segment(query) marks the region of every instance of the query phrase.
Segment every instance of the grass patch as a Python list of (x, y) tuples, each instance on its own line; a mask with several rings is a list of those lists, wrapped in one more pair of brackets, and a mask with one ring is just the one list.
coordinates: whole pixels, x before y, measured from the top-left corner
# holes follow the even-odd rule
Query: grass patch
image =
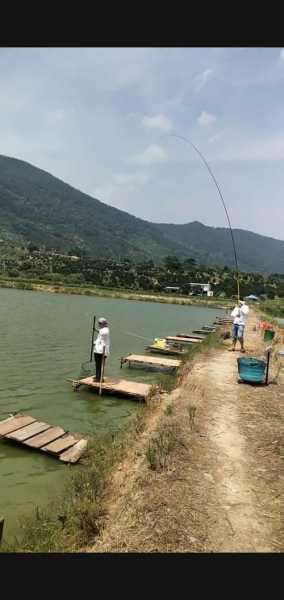
[(195, 421), (197, 406), (191, 403), (189, 403), (187, 407), (188, 412), (189, 416), (190, 426), (191, 431), (193, 431), (195, 426)]
[(178, 447), (184, 446), (184, 442), (182, 438), (180, 430), (176, 424), (170, 424), (166, 423), (161, 425), (157, 432), (153, 436), (149, 442), (146, 452), (146, 458), (150, 469), (157, 471), (164, 469), (167, 464), (168, 458), (171, 452)]
[(172, 416), (174, 413), (173, 405), (172, 404), (168, 404), (165, 409), (164, 412), (165, 415), (168, 416)]

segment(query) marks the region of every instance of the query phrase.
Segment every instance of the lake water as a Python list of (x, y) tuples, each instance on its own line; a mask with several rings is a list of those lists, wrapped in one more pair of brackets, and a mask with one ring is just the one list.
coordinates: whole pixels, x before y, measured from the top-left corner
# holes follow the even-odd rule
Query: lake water
[[(10, 412), (21, 411), (53, 425), (59, 425), (67, 430), (99, 436), (119, 430), (137, 407), (137, 401), (105, 396), (100, 396), (85, 389), (74, 394), (71, 384), (65, 380), (79, 377), (81, 364), (89, 360), (92, 328), (94, 314), (108, 318), (111, 332), (111, 354), (107, 361), (106, 374), (155, 383), (160, 379), (158, 374), (124, 367), (120, 370), (120, 357), (132, 352), (143, 354), (145, 345), (154, 338), (188, 331), (213, 322), (215, 315), (222, 313), (222, 310), (145, 302), (5, 289), (0, 289), (0, 419), (6, 418)], [(50, 457), (4, 440), (0, 440), (0, 516), (5, 516), (4, 540), (19, 532), (18, 518), (45, 503), (61, 490), (69, 467)]]

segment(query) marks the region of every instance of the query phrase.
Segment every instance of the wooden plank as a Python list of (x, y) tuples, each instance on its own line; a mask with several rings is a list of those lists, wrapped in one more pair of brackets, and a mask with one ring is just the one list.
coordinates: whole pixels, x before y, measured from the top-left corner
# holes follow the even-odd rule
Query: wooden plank
[[(119, 379), (114, 379), (106, 378), (102, 384), (102, 390), (113, 394), (114, 395), (118, 394), (123, 395), (146, 399), (149, 393), (151, 386), (140, 382), (135, 382), (127, 380)], [(82, 379), (77, 382), (81, 385), (86, 385), (96, 390), (98, 390), (100, 386), (99, 382), (93, 380), (93, 377), (90, 377)]]
[(159, 348), (156, 346), (151, 345), (145, 347), (145, 350), (151, 352), (151, 353), (176, 356), (183, 354), (184, 354), (185, 350), (183, 349), (178, 349), (173, 346), (170, 348)]
[(41, 447), (41, 450), (44, 451), (49, 452), (53, 454), (58, 454), (64, 450), (74, 445), (80, 438), (81, 437), (76, 434), (66, 433), (65, 435), (47, 445)]
[(50, 425), (44, 422), (40, 422), (36, 421), (27, 426), (13, 432), (7, 435), (6, 434), (6, 438), (12, 439), (21, 442), (23, 442), (29, 438), (30, 438), (41, 432), (45, 431), (50, 428)]
[(202, 334), (200, 335), (205, 336), (209, 335), (210, 331), (209, 330), (197, 329), (192, 331), (193, 334)]
[(206, 332), (205, 335), (199, 335), (192, 333), (186, 334), (188, 333), (178, 333), (175, 335), (179, 338), (181, 337), (183, 338), (187, 338), (191, 340), (195, 340), (195, 339), (204, 341), (203, 340), (206, 338)]
[(65, 434), (65, 430), (60, 427), (51, 427), (48, 430), (25, 441), (25, 444), (33, 448), (37, 448), (40, 449), (41, 447), (46, 445), (57, 439)]
[(1, 422), (0, 420), (0, 437), (5, 436), (9, 433), (16, 430), (21, 428), (34, 422), (37, 420), (30, 416), (17, 415), (13, 417), (6, 419)]
[(77, 462), (85, 451), (88, 445), (88, 441), (84, 439), (81, 439), (73, 446), (66, 451), (60, 454), (59, 459), (60, 460), (64, 462), (73, 463)]
[(139, 364), (146, 365), (160, 366), (170, 368), (177, 368), (181, 365), (181, 360), (158, 357), (151, 357), (144, 355), (139, 355), (131, 354), (122, 359), (125, 362), (130, 362)]
[(167, 336), (166, 340), (170, 342), (187, 343), (202, 343), (203, 340), (199, 339), (192, 338), (188, 338), (175, 336)]

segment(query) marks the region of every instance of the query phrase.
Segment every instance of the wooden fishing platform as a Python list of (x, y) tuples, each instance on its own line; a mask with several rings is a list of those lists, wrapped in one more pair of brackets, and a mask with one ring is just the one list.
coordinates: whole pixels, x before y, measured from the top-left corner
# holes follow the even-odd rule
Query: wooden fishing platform
[(179, 356), (185, 353), (185, 349), (181, 348), (183, 347), (178, 348), (173, 345), (166, 348), (159, 347), (154, 345), (150, 345), (145, 347), (145, 350), (150, 352), (153, 353), (166, 355), (171, 356)]
[(174, 342), (182, 344), (185, 343), (202, 343), (203, 339), (198, 339), (191, 337), (170, 336), (169, 336), (166, 337), (167, 342), (171, 342), (170, 343)]
[(185, 338), (189, 338), (192, 340), (199, 340), (203, 341), (206, 338), (206, 332), (204, 332), (205, 335), (199, 335), (192, 333), (178, 333), (175, 335), (179, 338), (181, 337)]
[(196, 329), (198, 330), (193, 330), (192, 334), (202, 334), (204, 336), (208, 335), (211, 331), (204, 329)]
[(55, 427), (43, 422), (38, 421), (34, 418), (28, 415), (16, 414), (18, 415), (11, 416), (4, 420), (0, 421), (0, 438), (8, 439), (25, 445), (36, 450), (52, 455), (62, 461), (69, 463), (76, 463), (85, 451), (88, 443), (80, 434), (72, 433), (66, 431), (60, 427)]
[[(108, 393), (115, 396), (115, 395), (133, 397), (133, 398), (146, 401), (150, 391), (151, 385), (122, 379), (117, 379), (105, 378), (103, 382), (101, 383), (102, 393)], [(95, 391), (99, 391), (100, 386), (100, 382), (94, 381), (94, 377), (89, 377), (82, 379), (73, 381), (73, 388), (76, 392), (82, 385), (86, 386)]]
[(158, 357), (152, 357), (144, 355), (139, 355), (131, 354), (121, 358), (121, 368), (123, 364), (138, 366), (142, 366), (146, 368), (157, 368), (164, 369), (173, 370), (177, 369), (180, 365), (181, 361), (177, 359), (173, 359)]

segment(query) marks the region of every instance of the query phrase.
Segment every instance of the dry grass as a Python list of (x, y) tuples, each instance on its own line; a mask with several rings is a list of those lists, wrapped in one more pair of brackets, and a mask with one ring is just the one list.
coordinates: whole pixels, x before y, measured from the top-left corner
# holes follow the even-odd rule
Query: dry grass
[(148, 445), (146, 452), (146, 457), (150, 468), (157, 471), (165, 468), (168, 463), (169, 456), (177, 447), (186, 445), (182, 437), (180, 427), (175, 423), (169, 423), (161, 422), (160, 426), (150, 439)]

